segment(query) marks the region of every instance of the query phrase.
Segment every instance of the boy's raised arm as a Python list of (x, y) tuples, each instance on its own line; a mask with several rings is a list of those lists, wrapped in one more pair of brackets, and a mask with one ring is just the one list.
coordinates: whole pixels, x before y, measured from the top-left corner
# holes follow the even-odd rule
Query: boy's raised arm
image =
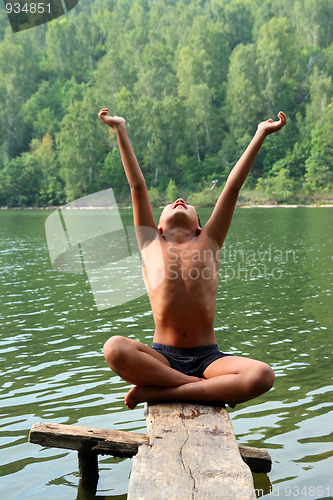
[(227, 180), (224, 188), (217, 201), (216, 205), (210, 218), (206, 224), (204, 229), (211, 238), (216, 241), (221, 248), (228, 231), (239, 192), (247, 177), (250, 171), (260, 149), (265, 139), (268, 135), (281, 129), (286, 123), (286, 115), (280, 111), (278, 115), (279, 120), (274, 122), (272, 119), (262, 122), (258, 125), (256, 133), (243, 154), (230, 173)]
[(134, 226), (145, 226), (152, 227), (157, 230), (156, 224), (154, 220), (152, 209), (144, 177), (133, 150), (126, 129), (126, 122), (124, 118), (116, 116), (112, 117), (108, 115), (108, 108), (104, 108), (99, 112), (98, 116), (105, 124), (111, 127), (115, 130), (117, 137), (123, 165), (128, 182), (130, 186), (133, 204)]

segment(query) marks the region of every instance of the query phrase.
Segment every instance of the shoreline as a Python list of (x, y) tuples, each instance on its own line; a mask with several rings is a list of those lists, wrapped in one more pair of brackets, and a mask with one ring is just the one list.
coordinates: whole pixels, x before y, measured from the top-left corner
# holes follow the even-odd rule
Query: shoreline
[[(236, 205), (235, 209), (236, 208), (333, 208), (333, 203), (327, 203), (323, 204), (244, 204)], [(0, 211), (13, 210), (53, 210), (62, 209), (63, 205), (59, 206), (35, 207), (13, 207), (1, 206)], [(93, 209), (114, 208), (116, 207), (99, 207), (80, 207), (79, 210), (86, 209)], [(128, 210), (132, 209), (132, 206), (118, 206), (115, 208), (121, 209)], [(204, 206), (196, 205), (195, 208), (214, 208), (214, 205), (208, 206)], [(165, 205), (157, 207), (153, 207), (153, 209), (163, 209)]]
[(327, 207), (331, 208), (333, 207), (333, 203), (329, 204), (249, 204), (236, 206), (236, 208), (289, 208), (297, 208), (301, 207), (302, 208), (306, 207), (313, 208), (320, 208), (322, 207), (327, 208)]

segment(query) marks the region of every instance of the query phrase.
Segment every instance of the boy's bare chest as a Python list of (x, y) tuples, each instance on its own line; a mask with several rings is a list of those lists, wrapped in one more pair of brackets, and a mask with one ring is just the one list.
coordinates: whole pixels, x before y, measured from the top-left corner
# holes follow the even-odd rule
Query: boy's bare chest
[(182, 245), (168, 244), (163, 249), (163, 255), (164, 267), (167, 279), (178, 280), (209, 280), (214, 278), (219, 269), (219, 251), (217, 252), (207, 246), (197, 245)]
[(179, 245), (172, 243), (164, 243), (160, 245), (156, 242), (148, 247), (142, 252), (144, 264), (143, 274), (148, 292), (159, 291), (168, 292), (176, 297), (178, 291), (186, 289), (188, 293), (203, 293), (211, 288), (215, 289), (218, 281), (219, 269), (220, 250), (214, 250), (207, 245), (193, 244), (183, 244)]

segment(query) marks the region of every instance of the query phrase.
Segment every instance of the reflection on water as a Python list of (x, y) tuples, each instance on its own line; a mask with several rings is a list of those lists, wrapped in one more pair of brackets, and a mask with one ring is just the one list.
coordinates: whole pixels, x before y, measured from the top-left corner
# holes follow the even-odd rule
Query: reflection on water
[[(255, 483), (267, 496), (313, 498), (333, 497), (332, 464), (332, 319), (332, 209), (328, 208), (274, 209), (237, 209), (225, 245), (217, 303), (216, 332), (221, 349), (269, 362), (276, 373), (275, 387), (267, 394), (230, 411), (239, 443), (266, 448), (272, 456), (273, 466), (270, 476), (256, 475)], [(77, 496), (78, 472), (76, 452), (52, 448), (46, 449), (27, 443), (28, 431), (35, 421), (46, 421), (146, 432), (142, 405), (130, 412), (122, 403), (129, 386), (108, 369), (102, 354), (102, 345), (111, 334), (120, 334), (151, 343), (154, 325), (146, 296), (118, 307), (98, 312), (86, 276), (59, 274), (50, 267), (44, 231), (44, 221), (50, 213), (42, 211), (1, 211), (0, 216), (0, 259), (1, 307), (0, 314), (1, 404), (0, 431), (1, 435), (0, 488), (4, 499), (73, 499)], [(131, 461), (100, 456), (100, 475), (97, 498), (126, 498)], [(123, 225), (131, 225), (131, 213), (122, 211)], [(206, 221), (210, 211), (201, 210), (201, 220)], [(271, 483), (272, 494), (267, 493)]]

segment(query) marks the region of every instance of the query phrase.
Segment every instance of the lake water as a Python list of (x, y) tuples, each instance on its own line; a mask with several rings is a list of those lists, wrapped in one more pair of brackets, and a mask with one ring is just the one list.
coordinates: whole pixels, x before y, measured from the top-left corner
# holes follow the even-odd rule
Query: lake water
[[(273, 367), (276, 377), (274, 388), (262, 397), (229, 410), (239, 444), (266, 448), (272, 456), (273, 465), (271, 473), (255, 475), (255, 487), (263, 489), (266, 498), (333, 498), (332, 430), (333, 414), (332, 354), (333, 208), (252, 208), (237, 209), (222, 254), (221, 277), (217, 299), (216, 332), (221, 350), (266, 361)], [(104, 311), (98, 311), (86, 276), (56, 272), (50, 265), (43, 223), (51, 211), (19, 210), (2, 210), (0, 214), (0, 287), (1, 413), (0, 493), (3, 499), (73, 500), (77, 497), (78, 477), (77, 452), (28, 444), (28, 431), (35, 422), (42, 421), (142, 432), (146, 432), (142, 404), (130, 412), (122, 402), (129, 386), (107, 368), (102, 352), (103, 343), (113, 334), (121, 334), (151, 344), (154, 327), (147, 296)], [(99, 457), (100, 475), (97, 498), (126, 499), (131, 460)], [(131, 211), (121, 210), (124, 225), (132, 225)], [(210, 210), (199, 210), (202, 221), (207, 221)]]

